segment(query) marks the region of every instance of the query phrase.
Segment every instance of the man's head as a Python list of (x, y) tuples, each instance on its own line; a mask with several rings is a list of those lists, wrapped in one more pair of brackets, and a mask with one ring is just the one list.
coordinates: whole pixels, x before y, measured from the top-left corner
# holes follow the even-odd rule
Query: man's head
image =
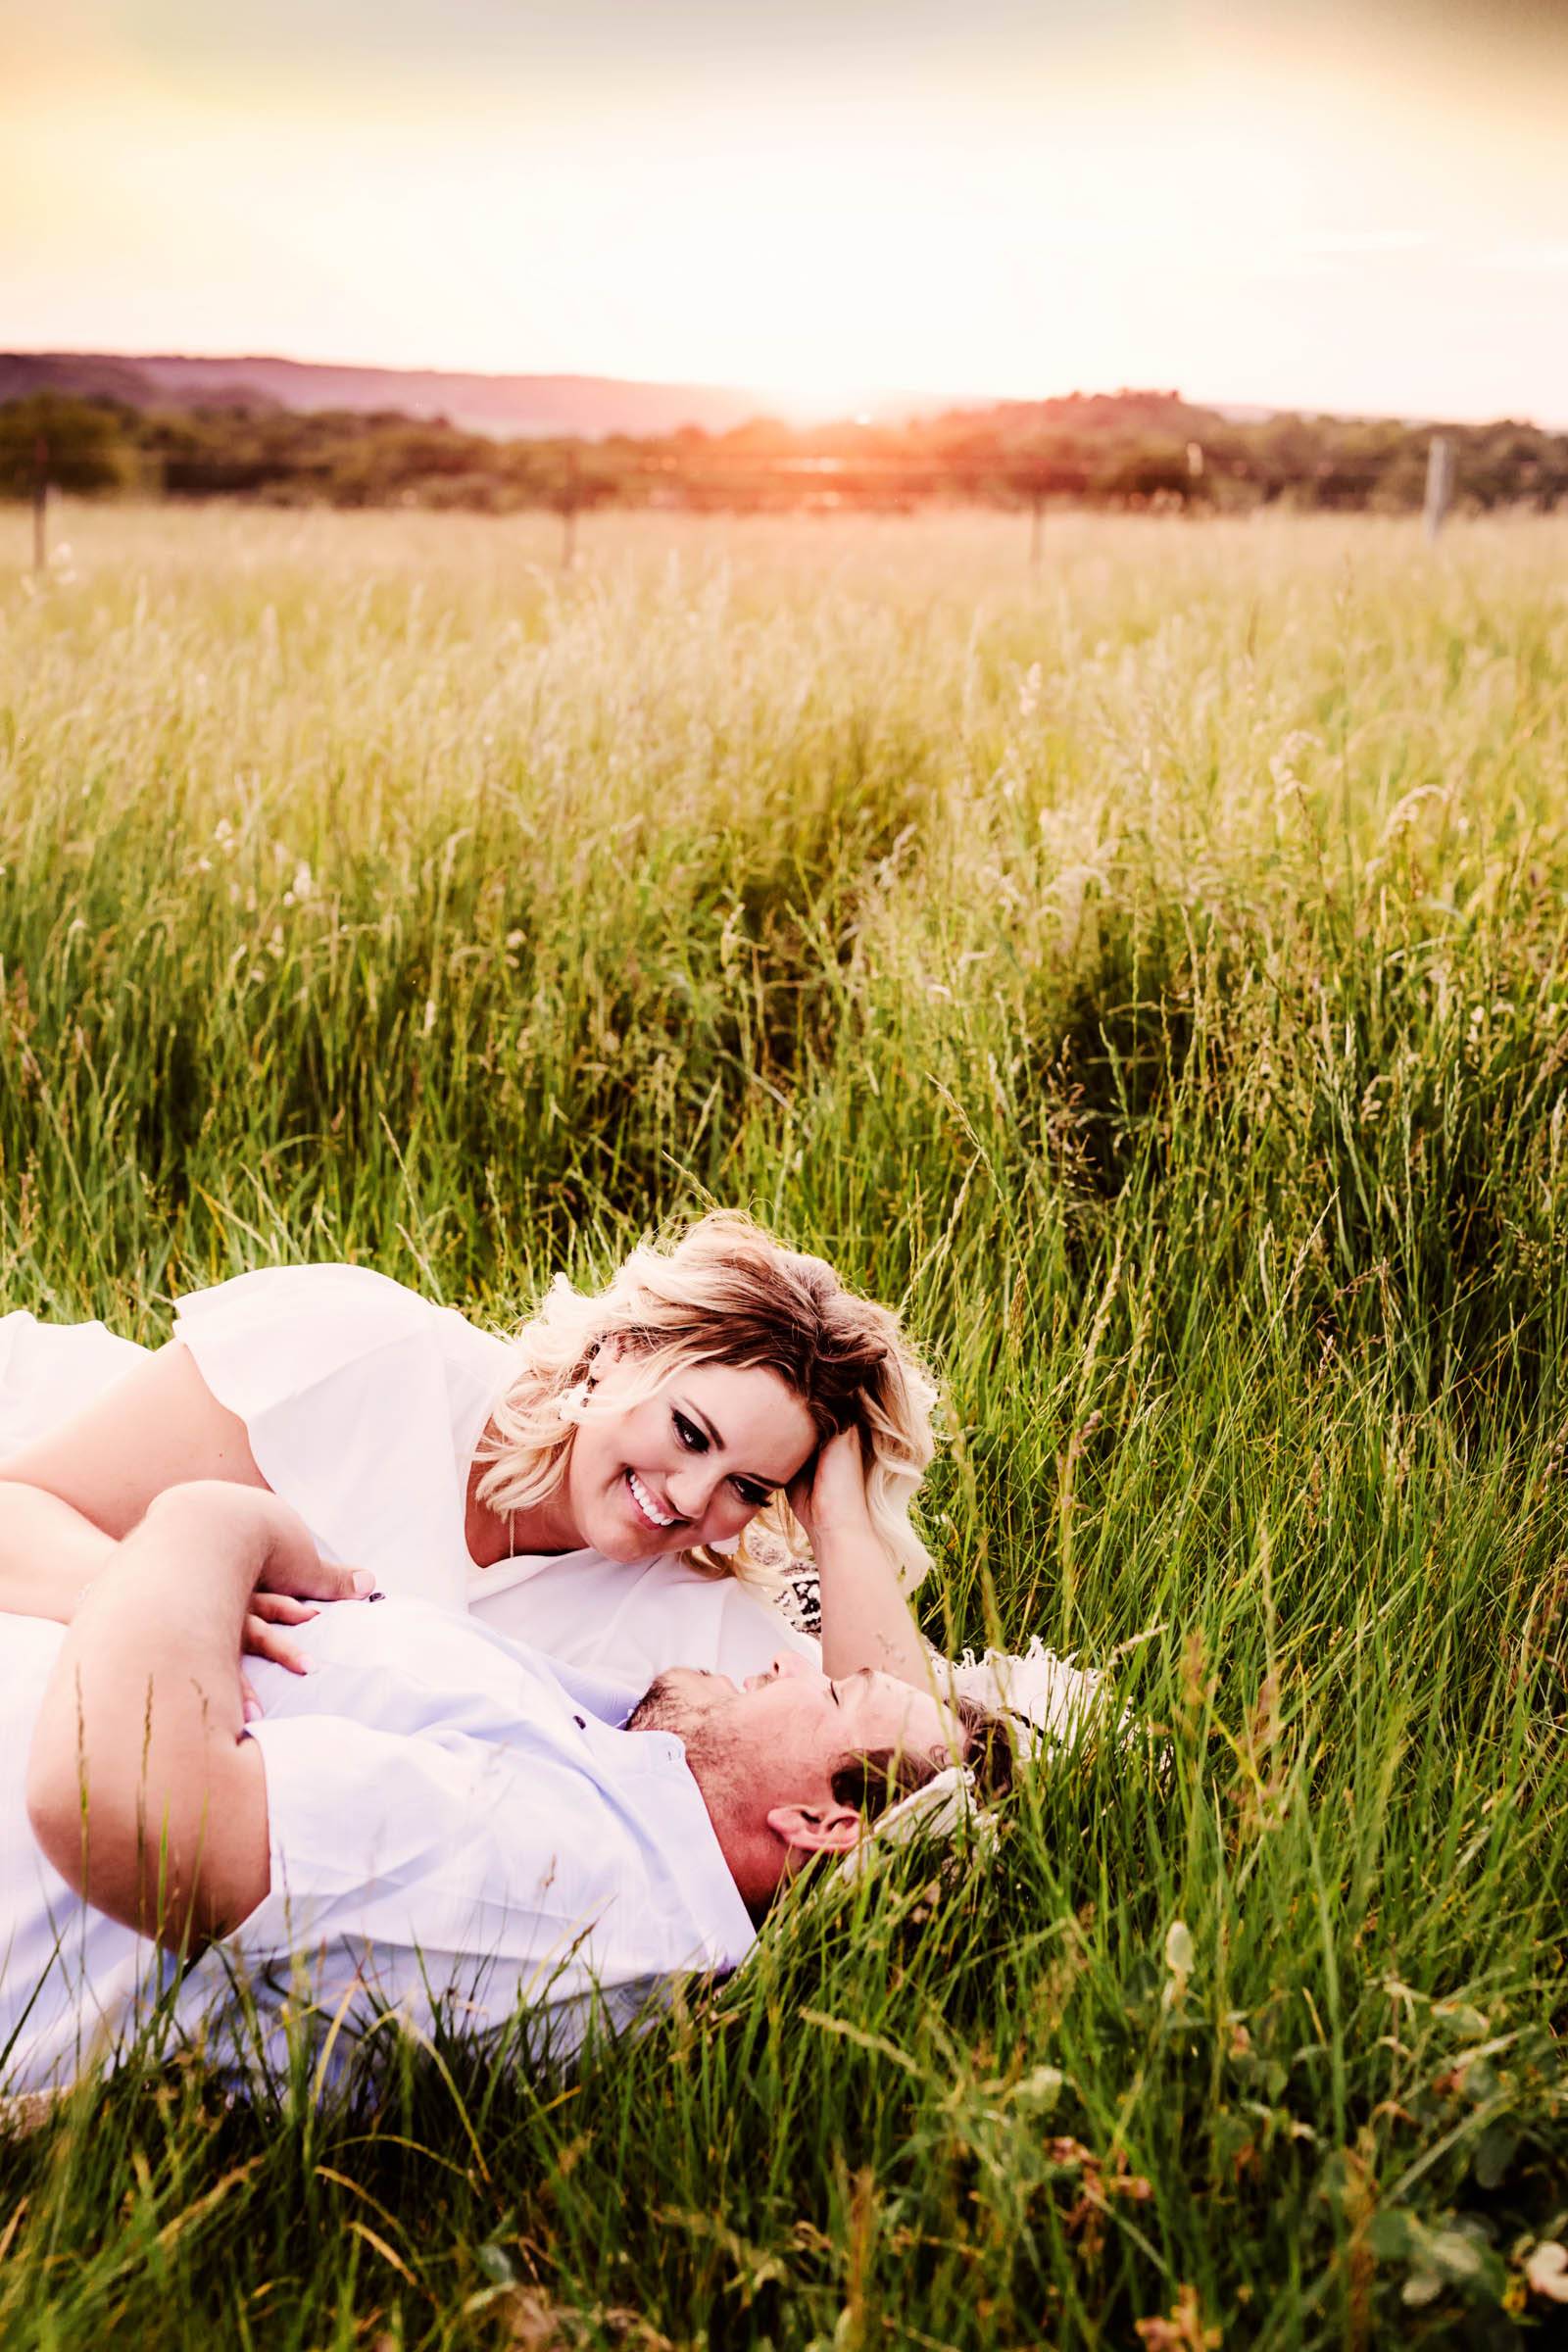
[(725, 1676), (679, 1668), (657, 1678), (627, 1722), (630, 1731), (659, 1730), (679, 1736), (738, 1888), (754, 1914), (760, 1914), (790, 1876), (815, 1853), (847, 1853), (881, 1810), (956, 1762), (968, 1766), (989, 1793), (1002, 1794), (1010, 1783), (1011, 1747), (999, 1721), (970, 1699), (941, 1702), (932, 1693), (869, 1669), (834, 1680), (790, 1651), (739, 1686)]

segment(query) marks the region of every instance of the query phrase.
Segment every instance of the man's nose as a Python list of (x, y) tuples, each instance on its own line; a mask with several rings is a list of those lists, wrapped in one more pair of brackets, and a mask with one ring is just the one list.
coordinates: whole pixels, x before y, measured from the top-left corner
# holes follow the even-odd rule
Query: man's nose
[(748, 1690), (756, 1690), (778, 1679), (791, 1679), (801, 1674), (813, 1671), (797, 1652), (785, 1652), (777, 1654), (765, 1669), (745, 1679), (744, 1688)]

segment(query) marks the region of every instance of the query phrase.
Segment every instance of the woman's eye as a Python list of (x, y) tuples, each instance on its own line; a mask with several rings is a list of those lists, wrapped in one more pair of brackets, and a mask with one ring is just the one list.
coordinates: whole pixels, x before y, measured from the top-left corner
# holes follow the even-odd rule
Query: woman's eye
[(672, 1417), (681, 1442), (686, 1448), (698, 1452), (705, 1452), (708, 1448), (709, 1442), (705, 1434), (680, 1412), (674, 1411)]
[(771, 1491), (753, 1487), (741, 1481), (735, 1481), (736, 1492), (742, 1501), (750, 1508), (762, 1508), (771, 1498)]

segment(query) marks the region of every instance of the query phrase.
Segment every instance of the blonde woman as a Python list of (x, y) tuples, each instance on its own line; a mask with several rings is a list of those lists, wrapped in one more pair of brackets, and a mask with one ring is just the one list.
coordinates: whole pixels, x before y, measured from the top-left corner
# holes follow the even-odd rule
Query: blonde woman
[[(675, 1664), (742, 1679), (791, 1648), (815, 1657), (813, 1638), (780, 1613), (777, 1569), (800, 1523), (821, 1578), (821, 1663), (832, 1677), (874, 1666), (924, 1683), (931, 1668), (906, 1597), (928, 1566), (908, 1506), (932, 1454), (933, 1388), (892, 1312), (850, 1292), (824, 1260), (786, 1250), (744, 1217), (718, 1212), (692, 1223), (669, 1248), (638, 1247), (600, 1293), (580, 1292), (562, 1275), (511, 1342), (366, 1268), (332, 1264), (256, 1271), (178, 1300), (173, 1340), (151, 1353), (96, 1326), (49, 1327), (23, 1313), (0, 1319), (0, 1559), (13, 1608), (61, 1617), (157, 1494), (176, 1483), (218, 1478), (271, 1490), (299, 1510), (326, 1560), (367, 1571), (381, 1591), (439, 1599), (573, 1666), (637, 1689)], [(259, 1593), (247, 1631), (251, 1651), (293, 1665), (287, 1626), (309, 1612), (284, 1597)]]

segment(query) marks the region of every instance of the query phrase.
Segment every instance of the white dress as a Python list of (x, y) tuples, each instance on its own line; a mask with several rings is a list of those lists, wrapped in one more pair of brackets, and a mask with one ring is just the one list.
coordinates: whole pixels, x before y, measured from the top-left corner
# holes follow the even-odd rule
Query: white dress
[[(730, 1579), (708, 1579), (666, 1556), (625, 1566), (590, 1549), (474, 1566), (466, 1545), (466, 1482), (479, 1437), (517, 1366), (510, 1344), (368, 1268), (332, 1263), (254, 1271), (177, 1300), (175, 1327), (214, 1396), (245, 1424), (254, 1459), (270, 1488), (299, 1511), (326, 1558), (373, 1570), (383, 1591), (469, 1611), (485, 1625), (566, 1663), (639, 1689), (671, 1665), (703, 1666), (737, 1678), (762, 1669), (784, 1647), (814, 1655), (817, 1647), (763, 1595)], [(52, 1327), (21, 1312), (0, 1319), (0, 1456), (60, 1424), (138, 1363), (146, 1352), (95, 1323)]]
[[(669, 1556), (625, 1566), (593, 1550), (514, 1557), (480, 1570), (466, 1549), (466, 1484), (478, 1439), (515, 1369), (511, 1345), (369, 1268), (330, 1263), (254, 1271), (177, 1300), (175, 1328), (216, 1398), (244, 1422), (255, 1460), (271, 1489), (299, 1511), (326, 1558), (373, 1570), (385, 1592), (468, 1611), (484, 1625), (568, 1665), (640, 1690), (672, 1665), (702, 1667), (741, 1679), (790, 1647), (819, 1663), (819, 1644), (768, 1596), (734, 1580), (704, 1577)], [(48, 1325), (24, 1312), (0, 1317), (0, 1457), (67, 1419), (147, 1354), (99, 1324)], [(1018, 1717), (1022, 1746), (1037, 1752), (1073, 1739), (1109, 1698), (1102, 1678), (1047, 1651), (1036, 1637), (1021, 1657), (989, 1650), (946, 1667), (948, 1685)], [(796, 1613), (811, 1617), (810, 1595), (796, 1585)]]

